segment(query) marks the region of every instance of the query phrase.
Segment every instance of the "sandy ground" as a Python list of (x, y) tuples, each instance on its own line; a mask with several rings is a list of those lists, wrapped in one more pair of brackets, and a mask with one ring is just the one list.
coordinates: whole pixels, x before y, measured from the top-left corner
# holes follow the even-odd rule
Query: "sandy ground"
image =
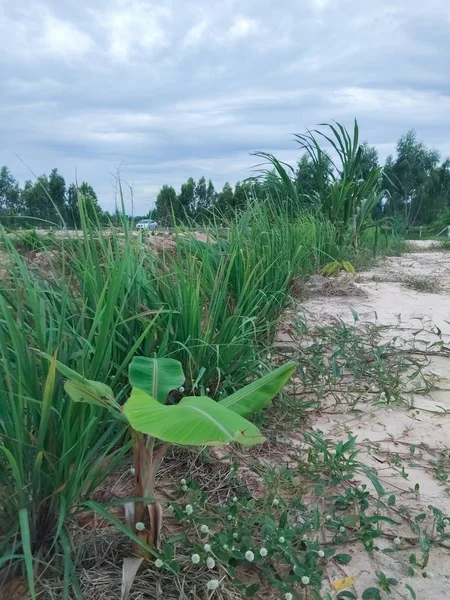
[[(362, 461), (376, 468), (384, 487), (398, 494), (398, 507), (404, 505), (414, 516), (420, 513), (430, 514), (429, 505), (439, 508), (446, 516), (450, 515), (450, 483), (442, 483), (434, 476), (430, 461), (442, 456), (448, 474), (450, 466), (450, 357), (431, 357), (427, 370), (437, 376), (437, 389), (426, 395), (410, 394), (416, 410), (367, 406), (365, 412), (353, 415), (347, 411), (316, 417), (311, 425), (336, 439), (346, 439), (348, 433), (358, 435)], [(311, 322), (323, 323), (338, 318), (349, 323), (353, 322), (352, 308), (357, 312), (361, 321), (377, 321), (381, 324), (390, 325), (387, 335), (396, 336), (408, 341), (415, 337), (428, 341), (439, 340), (437, 326), (450, 349), (450, 253), (423, 249), (430, 242), (417, 242), (411, 253), (398, 257), (385, 258), (374, 268), (359, 275), (354, 284), (363, 291), (364, 295), (325, 297), (316, 296), (303, 304)], [(349, 575), (357, 577), (354, 589), (359, 599), (365, 588), (376, 583), (375, 572), (380, 571), (399, 580), (391, 598), (412, 598), (403, 585), (411, 584), (420, 600), (450, 598), (450, 549), (432, 548), (428, 569), (436, 576), (432, 579), (407, 578), (408, 557), (414, 552), (421, 554), (405, 538), (414, 537), (409, 525), (405, 527), (401, 551), (393, 555), (385, 555), (379, 552), (371, 559), (366, 552), (354, 549), (352, 563), (329, 575), (331, 580)], [(407, 288), (404, 282), (412, 279), (432, 278), (437, 282), (436, 293), (424, 293)], [(393, 456), (402, 456), (407, 479), (401, 476), (401, 471)], [(367, 441), (373, 446), (379, 444), (379, 450), (371, 456), (367, 450)], [(413, 444), (417, 449), (414, 458), (407, 453)], [(411, 491), (417, 483), (420, 487), (417, 494)]]

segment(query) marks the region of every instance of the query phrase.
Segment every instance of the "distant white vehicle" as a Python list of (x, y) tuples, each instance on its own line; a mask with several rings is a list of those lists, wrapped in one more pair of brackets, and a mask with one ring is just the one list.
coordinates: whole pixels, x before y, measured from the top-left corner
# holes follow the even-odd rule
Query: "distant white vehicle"
[(145, 229), (151, 230), (155, 230), (157, 226), (157, 222), (146, 219), (139, 221), (136, 225), (136, 229), (140, 230)]

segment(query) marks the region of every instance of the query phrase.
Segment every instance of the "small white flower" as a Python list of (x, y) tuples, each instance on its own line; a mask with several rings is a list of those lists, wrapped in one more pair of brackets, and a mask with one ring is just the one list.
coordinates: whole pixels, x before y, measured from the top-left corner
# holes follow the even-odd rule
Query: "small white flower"
[(303, 542), (304, 541), (307, 541), (308, 539), (307, 535), (305, 533), (302, 537)]
[(324, 551), (320, 550), (318, 552), (318, 557), (320, 558), (324, 558), (325, 555)]
[(443, 524), (445, 527), (449, 525), (449, 521), (448, 519), (444, 519), (443, 522)]
[(208, 393), (210, 392), (210, 388), (206, 388), (205, 392), (206, 390), (206, 393)]
[(395, 537), (393, 541), (396, 546), (402, 545), (401, 544), (401, 539), (399, 537)]
[(191, 557), (191, 562), (194, 564), (198, 564), (200, 561), (200, 555), (198, 554), (192, 554)]
[(215, 565), (215, 561), (213, 557), (209, 556), (206, 562), (208, 569), (214, 569)]
[(280, 542), (278, 543), (283, 543), (285, 542), (285, 538), (282, 536), (280, 536), (278, 540)]
[(276, 507), (277, 506), (279, 505), (279, 500), (276, 498), (274, 498), (272, 502), (272, 505)]
[(228, 515), (227, 518), (230, 522), (231, 521), (233, 517), (231, 516), (233, 515)]
[(130, 469), (130, 473), (133, 477), (135, 475), (136, 471), (134, 467), (131, 467)]
[(219, 586), (219, 582), (217, 579), (213, 579), (209, 581), (208, 580), (207, 586), (206, 586), (208, 590), (212, 591), (217, 589)]
[(163, 562), (161, 559), (157, 559), (154, 564), (155, 564), (155, 567), (159, 569), (160, 568), (162, 567), (164, 563)]
[(204, 525), (201, 525), (200, 530), (201, 532), (206, 534), (207, 532), (208, 534), (209, 528), (206, 524), (202, 524)]
[(331, 515), (327, 515), (326, 517), (326, 521), (330, 521), (332, 519)]
[(204, 548), (203, 546), (205, 552), (211, 552), (211, 548), (210, 544), (204, 544)]
[(293, 596), (292, 593), (289, 592), (285, 594), (284, 597), (285, 600), (293, 600)]
[(304, 575), (301, 579), (301, 583), (306, 586), (307, 585), (311, 582), (310, 581), (309, 577), (305, 576)]
[(238, 537), (238, 533), (234, 532), (232, 538), (233, 536), (233, 539), (237, 540), (239, 536)]
[(136, 530), (139, 531), (143, 531), (145, 528), (145, 524), (142, 522), (137, 522), (135, 525)]
[(234, 503), (237, 503), (238, 501), (238, 499), (235, 495), (232, 499), (233, 504)]
[(363, 486), (361, 485), (360, 484), (357, 488), (357, 489), (359, 492), (363, 492), (364, 490)]
[(262, 557), (266, 557), (268, 553), (267, 549), (264, 547), (262, 548), (261, 548), (259, 552)]
[(339, 526), (339, 532), (344, 533), (345, 531), (345, 527), (341, 526), (340, 528)]
[(371, 529), (374, 531), (378, 530), (377, 529), (377, 524), (373, 523), (371, 526)]
[(229, 546), (226, 544), (224, 544), (223, 547), (224, 550), (227, 551), (229, 550)]
[(182, 386), (180, 386), (178, 390), (181, 394), (182, 393), (185, 391), (185, 388)]
[(253, 562), (254, 558), (254, 553), (252, 551), (248, 550), (245, 554), (246, 561)]
[(182, 486), (186, 486), (187, 482), (186, 479), (182, 478), (184, 479), (181, 479), (180, 484)]
[(192, 514), (193, 513), (193, 509), (192, 505), (188, 504), (187, 506), (186, 504), (185, 511), (188, 516)]
[(171, 505), (168, 506), (168, 510), (170, 513), (174, 513), (175, 512), (175, 508)]
[(181, 488), (183, 492), (189, 491), (188, 490), (188, 489), (187, 485), (182, 485)]

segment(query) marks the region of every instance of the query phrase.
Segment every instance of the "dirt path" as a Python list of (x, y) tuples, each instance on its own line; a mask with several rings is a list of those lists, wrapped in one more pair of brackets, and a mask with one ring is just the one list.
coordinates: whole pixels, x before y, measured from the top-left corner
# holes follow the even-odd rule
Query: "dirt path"
[[(427, 518), (419, 525), (424, 531), (432, 512), (430, 505), (439, 508), (447, 518), (450, 514), (450, 467), (450, 356), (432, 356), (433, 348), (428, 347), (427, 353), (430, 361), (425, 370), (434, 378), (435, 388), (428, 393), (410, 393), (408, 400), (411, 408), (365, 405), (364, 410), (353, 413), (347, 409), (337, 410), (332, 414), (313, 418), (312, 427), (321, 430), (329, 437), (342, 440), (349, 434), (357, 435), (363, 462), (377, 469), (384, 487), (399, 495), (398, 509), (409, 511), (412, 520), (422, 512)], [(397, 336), (403, 345), (410, 344), (419, 352), (431, 342), (443, 343), (450, 349), (450, 252), (423, 250), (424, 243), (415, 246), (412, 252), (402, 256), (385, 258), (374, 268), (358, 276), (354, 284), (364, 295), (326, 297), (316, 296), (303, 304), (311, 323), (335, 322), (336, 318), (352, 324), (356, 312), (361, 322), (376, 322), (390, 327), (386, 329), (386, 338)], [(420, 600), (450, 598), (450, 548), (432, 547), (427, 568), (435, 577), (431, 580), (417, 576), (408, 578), (407, 573), (410, 554), (421, 554), (408, 540), (416, 536), (408, 525), (402, 533), (400, 551), (394, 554), (374, 553), (373, 559), (365, 551), (353, 550), (354, 558), (349, 565), (340, 569), (340, 577), (347, 575), (357, 577), (354, 590), (360, 599), (363, 590), (375, 583), (375, 572), (380, 571), (399, 580), (391, 598), (412, 598), (404, 584), (411, 585)]]

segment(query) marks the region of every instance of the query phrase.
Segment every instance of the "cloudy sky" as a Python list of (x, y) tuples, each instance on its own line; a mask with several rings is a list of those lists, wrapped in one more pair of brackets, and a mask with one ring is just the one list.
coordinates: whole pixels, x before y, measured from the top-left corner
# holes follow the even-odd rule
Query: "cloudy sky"
[(413, 127), (425, 142), (450, 156), (450, 5), (447, 0), (269, 0), (93, 0), (77, 2), (18, 0), (0, 0), (0, 164), (7, 164), (20, 182), (30, 176), (22, 161), (38, 175), (57, 167), (69, 181), (86, 180), (94, 186), (105, 209), (114, 207), (113, 174), (119, 168), (124, 181), (133, 186), (136, 214), (147, 212), (162, 184), (169, 183), (177, 187), (190, 176), (211, 178), (217, 187), (246, 178), (256, 161), (248, 153), (264, 149), (294, 163), (298, 157), (291, 134), (332, 118), (349, 125), (357, 116), (363, 138), (376, 145), (382, 158), (394, 149), (398, 136)]

